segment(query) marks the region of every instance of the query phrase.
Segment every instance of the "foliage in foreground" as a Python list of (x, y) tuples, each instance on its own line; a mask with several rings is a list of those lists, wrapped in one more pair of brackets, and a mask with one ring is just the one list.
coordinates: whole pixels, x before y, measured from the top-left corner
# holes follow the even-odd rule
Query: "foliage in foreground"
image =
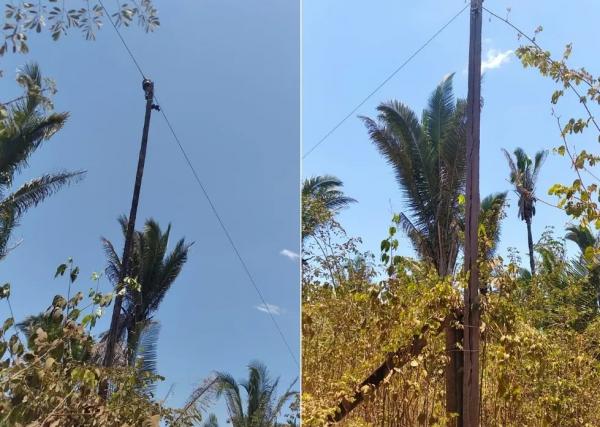
[[(411, 426), (444, 426), (447, 421), (444, 405), (444, 367), (446, 360), (443, 334), (435, 334), (447, 310), (460, 306), (463, 278), (441, 280), (426, 263), (392, 255), (388, 245), (384, 245), (387, 274), (383, 280), (375, 280), (372, 274), (339, 275), (336, 288), (314, 280), (314, 275), (306, 274), (303, 283), (303, 381), (302, 385), (303, 425), (316, 426), (324, 424), (342, 398), (352, 396), (358, 384), (393, 351), (409, 344), (413, 335), (421, 333), (425, 324), (431, 326), (427, 335), (428, 344), (420, 354), (402, 367), (396, 368), (378, 389), (366, 390), (369, 398), (354, 410), (340, 425), (357, 426), (380, 425)], [(481, 370), (482, 396), (482, 426), (600, 426), (597, 398), (600, 393), (600, 320), (588, 274), (573, 270), (573, 261), (566, 258), (563, 243), (547, 231), (538, 245), (541, 260), (537, 276), (524, 275), (519, 266), (520, 260), (514, 253), (508, 261), (498, 257), (483, 262), (489, 290), (483, 298)]]
[[(191, 426), (202, 419), (197, 412), (193, 418), (183, 410), (168, 408), (153, 398), (152, 385), (163, 379), (150, 371), (129, 367), (103, 367), (97, 363), (98, 344), (92, 332), (97, 320), (112, 302), (114, 293), (102, 293), (90, 288), (87, 300), (81, 290), (71, 297), (56, 296), (45, 312), (29, 318), (17, 325), (13, 318), (6, 319), (0, 331), (0, 386), (4, 392), (0, 396), (0, 426), (158, 426), (161, 421), (173, 426)], [(69, 284), (69, 294), (79, 275), (79, 269), (70, 261), (58, 267), (56, 276), (66, 276)], [(5, 284), (0, 291), (0, 298), (9, 300), (10, 296), (10, 284)], [(104, 384), (108, 384), (110, 392), (108, 398), (104, 398), (102, 391)], [(99, 275), (94, 275), (93, 280), (99, 280)], [(134, 280), (127, 281), (135, 286)]]

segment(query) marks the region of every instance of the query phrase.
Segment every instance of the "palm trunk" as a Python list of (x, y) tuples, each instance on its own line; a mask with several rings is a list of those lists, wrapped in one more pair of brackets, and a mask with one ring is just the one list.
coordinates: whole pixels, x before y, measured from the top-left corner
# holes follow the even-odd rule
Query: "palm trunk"
[(530, 259), (530, 267), (532, 276), (535, 275), (535, 268), (534, 255), (533, 242), (531, 226), (531, 219), (529, 218), (527, 219), (526, 219), (528, 238), (529, 257)]

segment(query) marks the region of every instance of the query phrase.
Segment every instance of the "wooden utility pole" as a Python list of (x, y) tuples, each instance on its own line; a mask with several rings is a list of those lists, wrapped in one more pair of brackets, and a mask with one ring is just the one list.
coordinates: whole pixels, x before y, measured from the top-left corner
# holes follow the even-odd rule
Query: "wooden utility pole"
[(480, 316), (478, 252), (478, 232), (480, 205), (479, 182), (480, 122), (481, 100), (481, 43), (482, 21), (482, 0), (471, 0), (470, 17), (470, 32), (468, 73), (466, 165), (467, 169), (466, 186), (466, 217), (464, 257), (465, 261), (465, 270), (468, 274), (468, 287), (464, 293), (464, 338), (463, 343), (464, 353), (463, 398), (463, 427), (479, 427), (479, 359), (480, 337)]
[[(148, 79), (144, 79), (142, 84), (145, 95), (146, 105), (143, 131), (135, 181), (131, 205), (126, 231), (123, 255), (121, 261), (121, 267), (117, 290), (124, 288), (124, 280), (130, 272), (131, 254), (140, 192), (145, 162), (151, 113), (153, 109), (159, 109), (159, 107), (153, 104), (154, 92), (154, 85), (152, 81)], [(114, 304), (110, 327), (107, 338), (103, 365), (109, 367), (113, 365), (119, 332), (119, 326), (123, 301), (123, 295), (117, 294)]]

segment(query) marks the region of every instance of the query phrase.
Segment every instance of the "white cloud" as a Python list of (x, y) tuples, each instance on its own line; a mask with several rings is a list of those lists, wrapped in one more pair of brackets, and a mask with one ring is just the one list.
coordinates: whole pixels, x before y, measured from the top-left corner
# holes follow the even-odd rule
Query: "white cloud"
[(288, 258), (293, 261), (295, 261), (299, 259), (300, 258), (299, 254), (287, 249), (283, 249), (280, 253), (282, 255)]
[(486, 55), (486, 59), (482, 63), (481, 68), (481, 72), (484, 73), (485, 71), (498, 68), (502, 65), (510, 61), (510, 57), (513, 53), (513, 50), (508, 50), (503, 52), (495, 49), (489, 49)]
[(279, 306), (266, 303), (268, 304), (261, 304), (254, 307), (255, 308), (260, 311), (265, 313), (269, 313), (269, 312), (273, 315), (280, 315), (283, 311)]

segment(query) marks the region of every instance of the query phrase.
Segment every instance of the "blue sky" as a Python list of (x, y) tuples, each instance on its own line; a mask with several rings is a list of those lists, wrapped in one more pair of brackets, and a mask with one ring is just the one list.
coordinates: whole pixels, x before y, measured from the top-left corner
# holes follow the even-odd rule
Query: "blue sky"
[[(135, 26), (123, 33), (147, 75), (155, 81), (155, 91), (268, 303), (278, 308), (276, 317), (297, 358), (299, 348), (299, 262), (281, 254), (281, 250), (299, 252), (299, 26), (299, 2), (226, 0), (179, 1), (176, 7), (164, 0), (156, 0), (162, 25), (156, 33), (146, 34)], [(91, 274), (105, 267), (99, 236), (122, 241), (116, 217), (128, 212), (143, 121), (144, 101), (140, 77), (108, 22), (94, 42), (86, 42), (77, 31), (55, 44), (47, 34), (32, 36), (29, 56), (6, 55), (0, 63), (6, 75), (0, 82), (4, 99), (19, 94), (13, 79), (17, 67), (32, 59), (39, 62), (45, 75), (55, 78), (59, 91), (55, 98), (56, 109), (72, 113), (67, 126), (31, 158), (30, 167), (19, 176), (17, 184), (48, 171), (87, 169), (87, 179), (60, 192), (25, 216), (13, 238), (24, 241), (2, 264), (2, 280), (13, 283), (12, 304), (17, 318), (46, 309), (55, 294), (66, 292), (65, 281), (52, 280), (56, 266), (71, 255), (82, 272), (77, 288), (88, 292)], [(157, 316), (161, 323), (158, 371), (167, 378), (157, 391), (162, 399), (171, 385), (175, 387), (166, 404), (181, 406), (194, 386), (213, 370), (227, 371), (239, 379), (246, 376), (246, 365), (255, 358), (264, 362), (285, 388), (299, 373), (267, 314), (256, 308), (260, 303), (160, 115), (154, 114), (151, 124), (148, 154), (137, 223), (152, 215), (164, 227), (171, 221), (173, 241), (183, 236), (195, 242), (183, 272), (163, 302)], [(225, 424), (223, 404), (213, 408)], [(98, 328), (99, 332), (106, 328), (108, 317)], [(109, 290), (109, 283), (103, 279), (102, 289)]]
[[(303, 152), (307, 151), (410, 55), (466, 4), (464, 0), (402, 2), (387, 0), (368, 2), (354, 0), (305, 1), (303, 11)], [(355, 116), (359, 115), (376, 116), (375, 108), (382, 101), (398, 99), (412, 107), (419, 116), (430, 93), (446, 74), (455, 72), (454, 83), (456, 97), (466, 98), (469, 15), (467, 10), (350, 119), (303, 161), (303, 176), (334, 174), (344, 181), (346, 194), (360, 201), (340, 214), (340, 221), (350, 235), (363, 237), (364, 247), (379, 255), (379, 243), (385, 236), (393, 212), (403, 211), (402, 196), (391, 169), (369, 140), (364, 126)], [(485, 102), (481, 127), (481, 195), (508, 190), (508, 166), (500, 150), (520, 146), (532, 155), (539, 149), (560, 146), (561, 142), (549, 100), (555, 85), (530, 69), (524, 69), (512, 52), (520, 45), (514, 30), (484, 13), (483, 28), (483, 56), (485, 72), (482, 91)], [(596, 18), (600, 12), (600, 4), (589, 0), (581, 0), (568, 7), (562, 2), (487, 0), (484, 6), (505, 16), (507, 7), (511, 7), (510, 20), (531, 34), (539, 24), (545, 29), (536, 39), (547, 49), (561, 56), (566, 43), (573, 42), (574, 50), (571, 60), (572, 66), (584, 66), (593, 73), (598, 74), (600, 63), (597, 52)], [(508, 216), (503, 223), (500, 254), (505, 255), (508, 247), (518, 247), (526, 263), (527, 244), (526, 225), (517, 218), (517, 198), (511, 192)], [(538, 193), (541, 198), (552, 201), (546, 190), (554, 183), (574, 180), (566, 159), (550, 155), (540, 175)], [(563, 227), (568, 219), (561, 210), (538, 203), (533, 225), (534, 239), (538, 238), (546, 226), (555, 226), (558, 235), (563, 236)], [(581, 114), (576, 99), (559, 104), (557, 113), (565, 118)], [(590, 133), (576, 141), (580, 147), (594, 147), (594, 136)], [(400, 241), (400, 252), (409, 255), (413, 253), (408, 239)]]

